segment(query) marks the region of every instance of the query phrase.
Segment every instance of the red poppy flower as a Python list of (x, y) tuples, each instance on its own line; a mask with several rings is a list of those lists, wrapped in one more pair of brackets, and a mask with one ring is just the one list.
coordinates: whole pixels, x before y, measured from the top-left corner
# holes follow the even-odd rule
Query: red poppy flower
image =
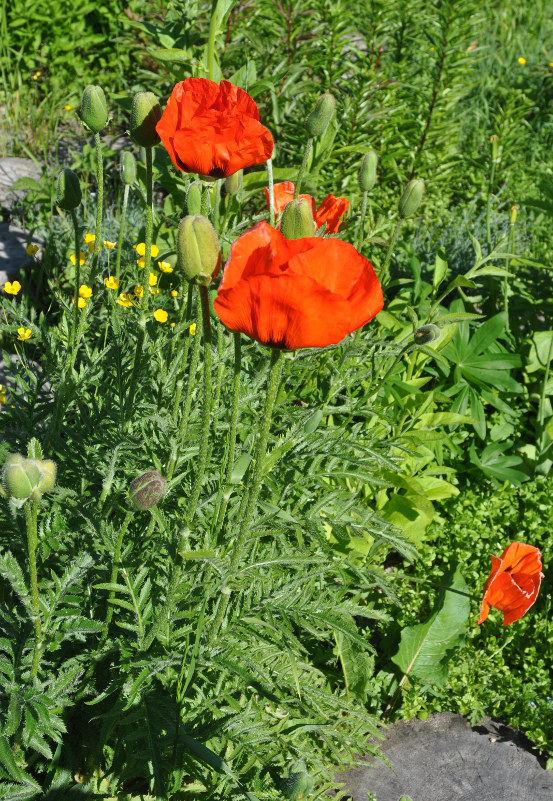
[(531, 545), (515, 542), (509, 545), (503, 552), (500, 558), (491, 555), (492, 569), (485, 585), (478, 624), (485, 622), (491, 605), (504, 613), (503, 625), (509, 625), (522, 617), (534, 603), (538, 595), (541, 579), (543, 578), (541, 556), (539, 549)]
[[(308, 194), (300, 194), (298, 199), (305, 199), (311, 204), (313, 216), (317, 229), (326, 224), (326, 234), (333, 234), (338, 232), (344, 215), (349, 206), (349, 200), (343, 197), (336, 197), (331, 194), (325, 197), (317, 210), (314, 198)], [(280, 214), (288, 203), (294, 199), (295, 185), (290, 181), (274, 184), (273, 190), (275, 214)], [(269, 207), (269, 190), (265, 188), (265, 193), (268, 209)]]
[(261, 222), (237, 239), (232, 246), (214, 305), (216, 313), (229, 329), (244, 333), (261, 343), (288, 349), (325, 346), (339, 342), (349, 333), (359, 328), (375, 316), (383, 307), (382, 290), (370, 262), (355, 250), (351, 244), (340, 240), (311, 237), (289, 240), (265, 222)]
[(272, 134), (259, 122), (259, 114), (255, 101), (242, 89), (224, 80), (219, 84), (204, 78), (189, 78), (176, 84), (156, 129), (175, 166), (185, 172), (193, 172), (217, 178), (230, 176), (242, 168), (261, 163), (270, 158), (273, 148)]

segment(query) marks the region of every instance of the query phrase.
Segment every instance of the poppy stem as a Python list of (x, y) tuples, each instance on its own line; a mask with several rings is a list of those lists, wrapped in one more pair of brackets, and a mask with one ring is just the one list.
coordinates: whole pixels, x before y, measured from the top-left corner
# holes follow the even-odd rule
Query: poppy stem
[(149, 284), (150, 269), (151, 259), (151, 252), (153, 225), (153, 179), (152, 156), (152, 147), (145, 147), (146, 159), (146, 217), (145, 240), (144, 271), (142, 305), (146, 311), (148, 306)]
[(72, 327), (71, 340), (71, 347), (68, 352), (69, 361), (68, 365), (74, 366), (76, 355), (76, 341), (78, 314), (78, 303), (80, 280), (80, 235), (78, 222), (75, 210), (71, 210), (71, 215), (74, 229), (75, 241), (75, 282), (74, 303)]
[[(116, 584), (118, 571), (120, 566), (120, 560), (123, 540), (133, 515), (133, 511), (129, 510), (120, 529), (116, 543), (113, 558), (112, 569), (110, 579), (111, 585)], [(115, 599), (115, 590), (111, 589), (107, 603), (107, 608), (105, 622), (105, 629), (102, 636), (102, 644), (107, 639), (109, 627), (113, 615), (114, 607), (113, 603)]]
[(93, 281), (95, 277), (101, 245), (101, 237), (103, 206), (103, 164), (102, 145), (99, 133), (95, 133), (94, 137), (96, 148), (97, 174), (97, 203), (96, 222), (91, 281)]
[(362, 197), (362, 201), (360, 217), (360, 222), (358, 238), (357, 249), (359, 252), (363, 244), (364, 238), (364, 228), (368, 197), (368, 191), (364, 191)]
[(210, 22), (208, 40), (207, 61), (206, 65), (207, 71), (207, 76), (209, 80), (213, 80), (214, 72), (215, 50), (215, 38), (218, 25), (218, 4), (215, 0), (213, 4)]
[(138, 323), (138, 331), (133, 366), (128, 391), (125, 404), (125, 419), (129, 421), (135, 394), (140, 368), (141, 359), (146, 333), (146, 318), (142, 315)]
[(33, 623), (36, 639), (33, 654), (33, 659), (31, 671), (31, 679), (33, 682), (37, 675), (42, 641), (42, 630), (39, 601), (36, 561), (36, 552), (38, 537), (37, 523), (38, 501), (28, 501), (25, 506), (29, 568), (31, 595), (31, 604), (33, 612)]
[(396, 224), (393, 234), (390, 241), (383, 265), (380, 272), (379, 281), (383, 287), (387, 285), (389, 277), (389, 266), (393, 252), (393, 249), (396, 243), (404, 220), (401, 217)]
[[(208, 286), (200, 285), (199, 290), (201, 313), (203, 329), (204, 353), (203, 376), (202, 425), (196, 475), (188, 507), (187, 520), (188, 524), (193, 520), (205, 475), (208, 451), (210, 427), (211, 399), (211, 348), (212, 340)], [(182, 538), (179, 550), (183, 547)], [(195, 334), (199, 341), (199, 333)]]
[[(273, 348), (271, 354), (270, 370), (267, 385), (267, 392), (264, 411), (259, 426), (253, 471), (249, 490), (244, 494), (238, 515), (241, 522), (239, 531), (234, 544), (228, 578), (232, 580), (243, 552), (244, 543), (249, 530), (251, 519), (254, 512), (261, 487), (264, 473), (264, 465), (273, 411), (280, 384), (283, 362), (281, 349)], [(208, 641), (212, 643), (217, 635), (225, 615), (230, 599), (230, 587), (222, 594), (213, 627)]]
[(421, 583), (426, 584), (440, 590), (452, 592), (452, 593), (465, 596), (472, 600), (480, 601), (481, 596), (459, 590), (455, 588), (437, 583), (425, 578), (410, 576), (394, 570), (394, 577), (396, 577), (407, 582), (416, 583)]
[(294, 195), (294, 199), (298, 199), (300, 193), (301, 185), (307, 165), (311, 151), (313, 143), (313, 139), (311, 136), (307, 141), (301, 166), (300, 167), (297, 178), (296, 183)]
[(269, 200), (269, 224), (274, 227), (275, 220), (274, 207), (274, 183), (273, 179), (272, 158), (269, 158), (266, 163), (267, 171), (268, 182)]
[(120, 268), (122, 244), (126, 217), (126, 213), (130, 186), (125, 183), (121, 213), (118, 239), (116, 255), (115, 275), (117, 279), (119, 279), (120, 273)]
[[(512, 207), (510, 211), (509, 231), (507, 251), (508, 254), (513, 254), (514, 248), (514, 238), (517, 207)], [(509, 276), (505, 275), (503, 279), (503, 304), (506, 315), (506, 331), (510, 332), (509, 315)], [(505, 265), (506, 272), (509, 268), (511, 263), (511, 259), (508, 259)]]

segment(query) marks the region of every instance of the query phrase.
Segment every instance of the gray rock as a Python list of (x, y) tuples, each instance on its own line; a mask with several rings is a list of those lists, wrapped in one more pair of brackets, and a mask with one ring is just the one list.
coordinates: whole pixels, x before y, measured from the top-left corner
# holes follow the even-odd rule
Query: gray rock
[(400, 722), (383, 729), (387, 739), (380, 747), (384, 756), (390, 760), (393, 770), (373, 758), (367, 759), (367, 767), (351, 769), (336, 776), (337, 780), (344, 781), (353, 801), (367, 801), (368, 793), (372, 793), (380, 801), (396, 801), (405, 795), (416, 801), (550, 801), (553, 797), (553, 771), (546, 771), (533, 751), (529, 742), (522, 733), (486, 717), (481, 725), (472, 728), (464, 717), (451, 713), (432, 714), (426, 721), (415, 719), (408, 722)]
[(12, 185), (21, 177), (29, 177), (39, 182), (42, 173), (41, 169), (31, 159), (14, 157), (4, 157), (0, 159), (0, 205), (6, 209), (10, 207), (13, 202), (21, 199), (25, 194), (25, 190), (19, 190), (15, 191), (11, 189)]
[[(7, 280), (12, 280), (31, 263), (32, 257), (26, 254), (26, 248), (28, 241), (28, 234), (22, 229), (16, 226), (0, 222), (0, 289)], [(42, 247), (43, 241), (39, 236), (33, 236), (32, 242)], [(40, 252), (36, 255), (40, 256)]]

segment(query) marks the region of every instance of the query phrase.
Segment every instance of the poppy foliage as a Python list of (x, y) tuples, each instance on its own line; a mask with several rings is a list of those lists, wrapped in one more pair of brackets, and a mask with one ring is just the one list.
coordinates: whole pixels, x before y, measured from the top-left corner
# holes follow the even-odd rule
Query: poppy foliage
[[(349, 206), (349, 199), (342, 197), (335, 197), (332, 193), (326, 196), (317, 210), (315, 198), (308, 194), (300, 194), (298, 199), (305, 199), (310, 203), (314, 220), (317, 229), (326, 226), (325, 234), (333, 234), (337, 233), (341, 225), (343, 217)], [(275, 217), (282, 212), (286, 205), (294, 199), (295, 185), (290, 181), (274, 184), (273, 190)], [(265, 193), (268, 209), (269, 207), (269, 190), (265, 188)]]
[(491, 606), (503, 612), (503, 625), (508, 625), (520, 619), (534, 603), (537, 597), (543, 576), (541, 554), (538, 548), (515, 541), (505, 548), (500, 558), (491, 555), (492, 568), (485, 585), (478, 624), (486, 620)]
[(340, 342), (347, 334), (361, 327), (383, 308), (383, 294), (371, 263), (350, 244), (341, 240), (310, 237), (289, 240), (265, 222), (261, 222), (237, 239), (232, 246), (214, 304), (215, 312), (229, 329), (246, 334), (261, 343), (287, 349), (322, 347)]
[(271, 134), (259, 121), (259, 113), (255, 101), (242, 89), (224, 80), (219, 84), (205, 78), (188, 78), (175, 85), (156, 129), (175, 166), (185, 172), (192, 172), (216, 178), (228, 177), (243, 168), (262, 163), (271, 157), (273, 149), (273, 139)]

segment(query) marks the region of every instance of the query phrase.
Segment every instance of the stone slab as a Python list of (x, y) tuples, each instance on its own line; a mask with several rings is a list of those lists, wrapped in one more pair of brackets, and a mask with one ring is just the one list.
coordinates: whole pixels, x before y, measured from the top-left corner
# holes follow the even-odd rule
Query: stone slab
[(345, 782), (352, 801), (366, 801), (370, 792), (380, 801), (398, 801), (404, 794), (414, 801), (553, 801), (553, 771), (546, 771), (525, 736), (510, 727), (488, 718), (476, 727), (471, 727), (468, 721), (460, 715), (446, 712), (432, 715), (425, 721), (416, 719), (391, 725), (382, 731), (388, 739), (379, 747), (394, 767), (393, 771), (378, 760), (367, 758), (367, 767), (351, 769), (335, 777)]
[[(31, 263), (32, 257), (26, 254), (26, 248), (28, 241), (28, 233), (19, 227), (4, 222), (0, 222), (0, 287), (2, 287), (5, 281), (11, 280), (15, 277), (19, 277), (23, 270)], [(44, 241), (38, 236), (34, 236), (31, 241), (41, 247)], [(39, 252), (36, 256), (41, 256)]]
[(41, 168), (30, 159), (17, 157), (2, 157), (0, 160), (0, 206), (7, 209), (16, 201), (21, 199), (25, 194), (24, 190), (15, 191), (11, 189), (12, 185), (21, 177), (30, 177), (39, 182), (41, 175)]

